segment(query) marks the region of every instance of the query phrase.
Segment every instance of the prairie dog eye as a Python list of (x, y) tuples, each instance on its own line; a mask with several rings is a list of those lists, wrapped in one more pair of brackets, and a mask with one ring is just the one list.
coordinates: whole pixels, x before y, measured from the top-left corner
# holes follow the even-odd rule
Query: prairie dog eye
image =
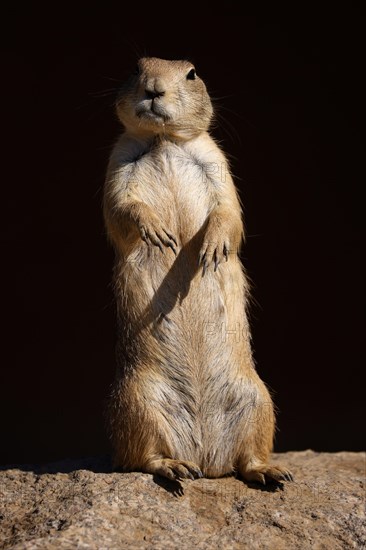
[(186, 78), (189, 80), (194, 80), (196, 77), (196, 72), (194, 68), (192, 68), (187, 74)]
[(138, 65), (136, 65), (135, 69), (134, 69), (132, 74), (134, 75), (138, 75), (140, 74), (140, 70)]

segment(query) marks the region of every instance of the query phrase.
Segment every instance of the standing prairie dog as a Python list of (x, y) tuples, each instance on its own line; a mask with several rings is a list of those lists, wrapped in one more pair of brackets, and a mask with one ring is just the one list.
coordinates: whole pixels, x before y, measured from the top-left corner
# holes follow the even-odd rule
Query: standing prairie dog
[(125, 129), (111, 153), (104, 193), (104, 216), (108, 235), (115, 249), (114, 283), (118, 317), (117, 371), (109, 406), (109, 423), (114, 452), (114, 465), (125, 471), (138, 470), (174, 479), (221, 476), (237, 471), (245, 480), (265, 483), (266, 478), (276, 480), (293, 479), (288, 469), (267, 463), (272, 449), (275, 422), (271, 397), (254, 368), (246, 312), (247, 282), (237, 253), (244, 235), (240, 203), (224, 155), (208, 133), (213, 110), (205, 85), (190, 62), (142, 58), (135, 73), (127, 80), (117, 99), (117, 114)]

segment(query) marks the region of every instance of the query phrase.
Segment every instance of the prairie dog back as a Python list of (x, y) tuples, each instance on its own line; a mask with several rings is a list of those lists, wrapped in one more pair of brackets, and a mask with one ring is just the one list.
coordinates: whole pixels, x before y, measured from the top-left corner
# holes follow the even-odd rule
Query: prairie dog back
[(274, 421), (272, 401), (253, 364), (246, 311), (247, 283), (238, 253), (243, 237), (243, 227), (240, 203), (225, 156), (208, 133), (213, 108), (205, 86), (190, 62), (142, 58), (137, 69), (122, 88), (116, 102), (117, 114), (125, 129), (111, 154), (104, 192), (104, 214), (107, 232), (116, 252), (114, 279), (118, 324), (117, 371), (109, 406), (109, 423), (116, 467), (159, 474), (171, 479), (207, 476), (214, 478), (237, 470), (246, 480), (291, 479), (289, 470), (268, 464), (273, 441)]

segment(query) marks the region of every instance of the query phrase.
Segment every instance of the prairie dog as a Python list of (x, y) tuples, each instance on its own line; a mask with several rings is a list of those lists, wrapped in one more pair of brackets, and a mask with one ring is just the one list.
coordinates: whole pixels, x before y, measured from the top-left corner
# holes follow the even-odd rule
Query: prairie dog
[(275, 422), (271, 397), (254, 368), (246, 310), (247, 281), (237, 252), (244, 237), (241, 206), (225, 156), (208, 132), (213, 110), (205, 85), (190, 62), (142, 58), (135, 73), (124, 84), (117, 99), (116, 110), (124, 129), (111, 154), (104, 191), (104, 216), (108, 236), (115, 250), (114, 283), (118, 318), (117, 371), (109, 404), (109, 424), (114, 453), (114, 465), (125, 471), (138, 470), (174, 479), (221, 476), (237, 471), (245, 480), (265, 483), (267, 477), (274, 480), (293, 479), (288, 469), (268, 464), (273, 442)]

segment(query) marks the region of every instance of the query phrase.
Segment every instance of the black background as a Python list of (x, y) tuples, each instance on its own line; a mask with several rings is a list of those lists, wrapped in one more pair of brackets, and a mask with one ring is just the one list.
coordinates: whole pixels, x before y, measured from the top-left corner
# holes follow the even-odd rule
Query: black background
[(213, 17), (191, 17), (188, 7), (182, 17), (158, 18), (159, 7), (129, 16), (91, 6), (84, 11), (63, 11), (18, 7), (3, 20), (3, 113), (1, 122), (3, 143), (1, 210), (4, 226), (1, 235), (2, 264), (1, 431), (1, 459), (3, 463), (44, 461), (66, 457), (109, 452), (109, 445), (104, 430), (102, 412), (114, 371), (115, 315), (110, 283), (113, 254), (106, 241), (101, 210), (102, 188), (109, 151), (120, 130), (112, 106), (117, 87), (141, 55), (191, 59), (207, 84), (219, 114), (213, 131), (231, 157), (232, 167), (245, 207), (245, 222), (248, 236), (242, 257), (254, 286), (251, 318), (255, 356), (260, 375), (273, 390), (279, 411), (276, 450), (359, 450), (365, 447), (360, 418), (364, 391), (360, 372), (362, 284), (360, 254), (360, 227), (363, 214), (360, 197), (361, 179), (357, 162), (361, 152), (361, 132), (358, 127), (361, 72), (359, 13), (274, 19), (240, 16), (231, 3)]

